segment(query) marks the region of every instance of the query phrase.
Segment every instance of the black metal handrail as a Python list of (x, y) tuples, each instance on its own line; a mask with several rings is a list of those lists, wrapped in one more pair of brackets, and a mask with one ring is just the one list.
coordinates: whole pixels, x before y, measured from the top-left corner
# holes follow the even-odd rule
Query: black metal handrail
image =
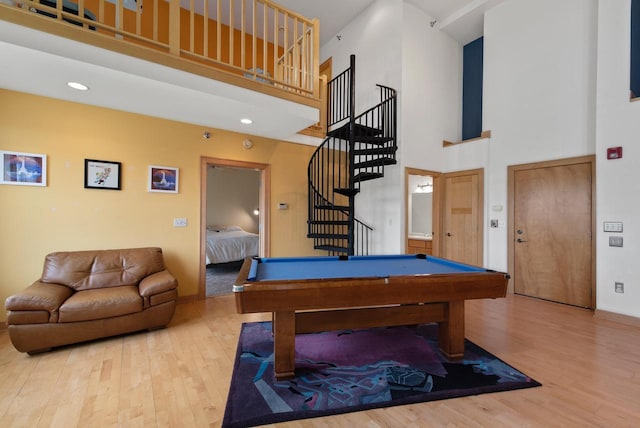
[(381, 89), (381, 103), (369, 109), (355, 118), (356, 128), (361, 131), (356, 138), (358, 143), (355, 150), (356, 160), (354, 164), (354, 186), (360, 189), (360, 183), (372, 176), (384, 176), (384, 166), (396, 163), (396, 155), (397, 143), (396, 139), (397, 131), (397, 95), (395, 90), (377, 84)]
[(372, 227), (356, 219), (355, 222), (355, 248), (354, 255), (368, 255), (370, 246), (369, 240), (369, 236), (373, 229)]
[(345, 120), (352, 118), (354, 110), (355, 98), (355, 55), (350, 55), (350, 67), (332, 79), (327, 84), (327, 130), (333, 126)]

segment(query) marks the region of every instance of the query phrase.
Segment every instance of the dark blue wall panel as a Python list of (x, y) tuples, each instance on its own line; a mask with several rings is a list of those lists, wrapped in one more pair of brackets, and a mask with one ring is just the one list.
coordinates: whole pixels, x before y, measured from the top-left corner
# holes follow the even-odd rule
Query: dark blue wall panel
[(463, 51), (463, 92), (462, 115), (462, 139), (464, 140), (479, 137), (482, 131), (482, 102), (483, 80), (483, 39), (482, 37), (464, 46)]
[(640, 0), (632, 0), (631, 5), (631, 53), (630, 57), (631, 61), (630, 74), (630, 89), (636, 97), (640, 97)]

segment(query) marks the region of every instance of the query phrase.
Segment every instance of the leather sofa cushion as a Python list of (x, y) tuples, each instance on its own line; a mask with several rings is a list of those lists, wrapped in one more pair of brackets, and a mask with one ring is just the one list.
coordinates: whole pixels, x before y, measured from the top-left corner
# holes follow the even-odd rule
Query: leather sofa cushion
[(45, 284), (39, 281), (36, 281), (20, 293), (8, 297), (5, 302), (5, 308), (10, 311), (47, 311), (49, 314), (49, 322), (58, 322), (58, 310), (61, 305), (67, 298), (73, 294), (73, 290), (65, 286), (54, 284)]
[(173, 290), (177, 288), (177, 281), (169, 271), (166, 270), (159, 272), (142, 279), (139, 284), (139, 292), (141, 296), (148, 297), (168, 291)]
[(94, 320), (115, 317), (142, 311), (143, 307), (142, 297), (139, 295), (137, 286), (123, 286), (119, 287), (101, 288), (79, 291), (75, 293), (63, 303), (59, 310), (59, 322), (63, 323)]
[(32, 324), (46, 324), (50, 322), (50, 317), (49, 312), (45, 311), (34, 311), (9, 311), (7, 315), (7, 325)]
[(52, 283), (65, 285), (77, 291), (101, 288), (131, 285), (137, 285), (141, 279), (157, 272), (165, 270), (161, 248), (138, 248), (134, 249), (87, 251), (57, 252), (46, 255), (41, 282)]

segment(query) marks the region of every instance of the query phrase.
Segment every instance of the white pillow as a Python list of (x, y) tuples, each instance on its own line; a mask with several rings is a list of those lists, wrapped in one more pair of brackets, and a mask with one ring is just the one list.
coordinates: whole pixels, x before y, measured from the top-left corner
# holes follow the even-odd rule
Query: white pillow
[(224, 230), (229, 231), (239, 231), (244, 230), (239, 226), (229, 226)]

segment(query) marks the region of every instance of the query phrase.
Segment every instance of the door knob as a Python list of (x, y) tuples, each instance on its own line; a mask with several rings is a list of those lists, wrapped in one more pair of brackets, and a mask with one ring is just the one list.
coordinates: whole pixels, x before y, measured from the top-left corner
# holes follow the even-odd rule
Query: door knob
[(519, 243), (523, 243), (527, 242), (527, 241), (520, 238), (518, 238), (517, 241)]
[(450, 233), (446, 233), (446, 236), (450, 237), (454, 236)]

